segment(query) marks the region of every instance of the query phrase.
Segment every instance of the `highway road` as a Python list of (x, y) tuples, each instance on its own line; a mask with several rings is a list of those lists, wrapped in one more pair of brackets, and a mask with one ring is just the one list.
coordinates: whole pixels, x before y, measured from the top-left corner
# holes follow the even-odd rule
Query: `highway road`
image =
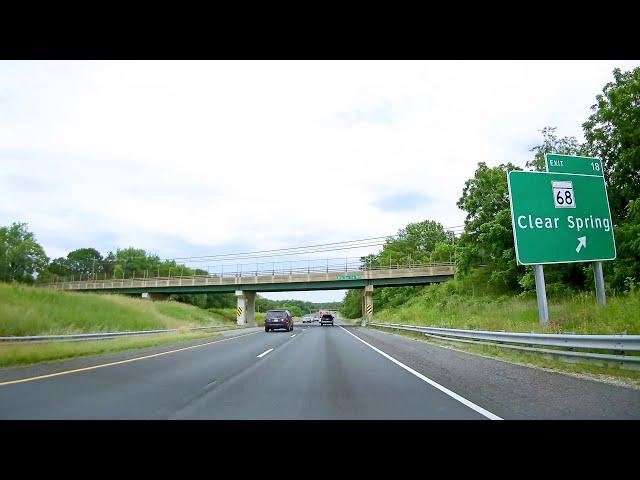
[(640, 418), (640, 391), (488, 359), (431, 345), (394, 334), (345, 325), (326, 326), (297, 324), (293, 332), (278, 331), (267, 333), (262, 329), (232, 332), (226, 336), (114, 355), (4, 370), (0, 371), (0, 419), (441, 419), (614, 418)]

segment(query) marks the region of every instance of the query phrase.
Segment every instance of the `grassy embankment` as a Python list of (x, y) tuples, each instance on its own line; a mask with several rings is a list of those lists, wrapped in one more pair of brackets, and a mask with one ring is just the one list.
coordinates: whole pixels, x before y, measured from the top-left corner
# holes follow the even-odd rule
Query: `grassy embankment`
[(147, 347), (215, 336), (213, 331), (188, 332), (187, 328), (212, 325), (224, 325), (235, 329), (235, 309), (219, 309), (210, 311), (177, 302), (156, 302), (123, 296), (68, 292), (59, 292), (27, 286), (0, 284), (0, 336), (43, 335), (168, 329), (177, 328), (178, 332), (173, 333), (95, 341), (63, 342), (50, 342), (34, 344), (0, 344), (0, 367), (11, 366)]
[(452, 328), (522, 332), (594, 334), (640, 334), (640, 291), (617, 296), (608, 295), (606, 307), (597, 306), (594, 293), (578, 293), (559, 298), (550, 297), (548, 301), (550, 321), (546, 327), (540, 327), (535, 293), (523, 297), (496, 292), (488, 286), (488, 273), (480, 270), (465, 278), (427, 287), (419, 294), (398, 307), (383, 310), (376, 313), (376, 321)]
[[(489, 286), (487, 272), (480, 270), (466, 278), (427, 287), (400, 306), (376, 311), (375, 322), (383, 322), (465, 329), (522, 332), (594, 334), (640, 334), (640, 292), (636, 291), (621, 295), (608, 295), (606, 307), (597, 306), (594, 293), (565, 294), (564, 298), (549, 297), (550, 323), (545, 327), (540, 327), (535, 294), (518, 296), (501, 293)], [(430, 339), (422, 335), (404, 334), (443, 346), (513, 362), (577, 374), (585, 374), (595, 378), (640, 386), (640, 372), (611, 365), (601, 365), (582, 363), (571, 363), (557, 356), (544, 356), (534, 353), (516, 351), (493, 346), (474, 345)]]
[[(214, 314), (218, 315), (226, 321), (235, 324), (236, 320), (236, 308), (228, 308), (224, 309), (220, 308), (212, 308), (208, 310), (208, 311)], [(260, 326), (264, 325), (265, 312), (255, 312), (254, 317), (256, 325)]]

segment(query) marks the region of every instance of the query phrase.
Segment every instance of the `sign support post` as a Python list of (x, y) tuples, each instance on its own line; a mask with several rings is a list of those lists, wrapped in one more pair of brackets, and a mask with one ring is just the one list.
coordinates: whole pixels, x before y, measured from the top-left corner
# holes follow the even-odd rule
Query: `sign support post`
[(535, 278), (537, 298), (539, 313), (540, 323), (543, 327), (548, 323), (549, 319), (548, 306), (546, 294), (545, 279), (544, 280), (543, 264), (535, 264)]
[(602, 305), (606, 305), (606, 298), (603, 273), (602, 264), (601, 260), (593, 263), (594, 270), (594, 274), (596, 293), (598, 304)]

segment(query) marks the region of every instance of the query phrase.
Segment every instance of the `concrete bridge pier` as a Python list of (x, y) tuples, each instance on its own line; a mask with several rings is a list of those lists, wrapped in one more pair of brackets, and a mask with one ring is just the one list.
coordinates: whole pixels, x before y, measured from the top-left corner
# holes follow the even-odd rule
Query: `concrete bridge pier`
[(373, 321), (373, 285), (366, 285), (363, 293), (364, 297), (364, 311), (362, 315), (361, 326), (365, 326), (368, 322), (369, 323)]
[(235, 294), (237, 298), (237, 324), (240, 325), (256, 326), (255, 317), (255, 302), (256, 292), (237, 290), (236, 289)]

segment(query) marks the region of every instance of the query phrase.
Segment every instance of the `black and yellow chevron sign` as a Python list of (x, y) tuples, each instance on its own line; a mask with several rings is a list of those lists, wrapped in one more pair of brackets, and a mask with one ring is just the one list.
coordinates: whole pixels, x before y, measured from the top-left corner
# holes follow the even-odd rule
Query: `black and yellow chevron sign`
[(237, 316), (240, 317), (242, 316), (243, 309), (241, 308), (243, 307), (237, 307)]
[(373, 312), (373, 305), (369, 304), (367, 305), (366, 306), (366, 311), (367, 315), (371, 315)]

